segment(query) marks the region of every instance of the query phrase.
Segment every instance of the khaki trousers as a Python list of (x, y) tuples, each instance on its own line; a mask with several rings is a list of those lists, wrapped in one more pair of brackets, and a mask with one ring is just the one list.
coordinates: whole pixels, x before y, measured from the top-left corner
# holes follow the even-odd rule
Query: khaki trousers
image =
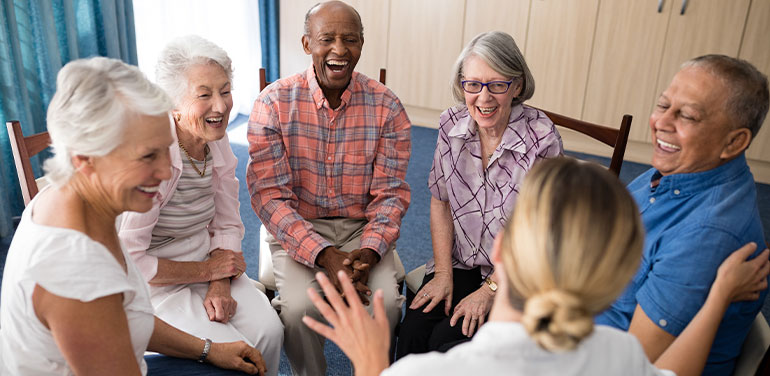
[[(269, 233), (266, 239), (271, 249), (276, 284), (279, 296), (273, 301), (273, 305), (280, 309), (280, 317), (284, 325), (284, 347), (294, 375), (326, 375), (326, 362), (323, 351), (325, 338), (317, 334), (305, 325), (301, 320), (303, 316), (307, 315), (320, 321), (325, 322), (308, 297), (306, 290), (310, 286), (323, 295), (314, 274), (324, 270), (318, 267), (310, 268), (294, 260)], [(405, 299), (398, 290), (393, 250), (396, 244), (392, 244), (388, 251), (370, 272), (368, 286), (373, 292), (379, 289), (383, 290), (385, 307), (392, 333), (401, 316), (401, 307)], [(336, 218), (309, 220), (315, 231), (344, 253), (360, 248), (361, 237), (366, 220), (362, 219)], [(366, 309), (371, 313), (371, 303)]]

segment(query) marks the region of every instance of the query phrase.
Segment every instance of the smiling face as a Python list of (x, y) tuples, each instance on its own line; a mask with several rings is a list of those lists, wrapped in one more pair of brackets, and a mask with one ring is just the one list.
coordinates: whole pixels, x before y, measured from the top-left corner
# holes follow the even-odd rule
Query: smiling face
[[(487, 87), (482, 88), (481, 92), (474, 94), (464, 92), (465, 102), (471, 116), (481, 129), (495, 129), (499, 131), (506, 127), (512, 108), (512, 99), (521, 92), (521, 79), (514, 79), (507, 92), (503, 94), (491, 94)], [(472, 80), (487, 83), (491, 81), (509, 81), (512, 77), (505, 77), (498, 73), (479, 57), (475, 56), (471, 56), (465, 60), (463, 67), (463, 80)]]
[(151, 209), (161, 181), (171, 178), (169, 151), (169, 147), (173, 141), (170, 130), (168, 115), (164, 114), (159, 116), (139, 115), (133, 115), (126, 127), (123, 143), (104, 157), (92, 157), (93, 173), (90, 178), (106, 200), (108, 206), (118, 213), (125, 211), (145, 212)]
[(233, 100), (231, 94), (231, 83), (222, 67), (214, 63), (194, 65), (188, 69), (185, 76), (188, 84), (187, 89), (177, 109), (173, 112), (179, 119), (177, 123), (181, 132), (185, 132), (202, 143), (219, 140), (225, 135), (230, 113), (233, 106)]
[(344, 3), (331, 2), (321, 4), (309, 18), (309, 34), (302, 37), (302, 42), (305, 53), (311, 55), (317, 79), (326, 97), (331, 101), (337, 100), (349, 83), (355, 67), (360, 57), (363, 43), (362, 29), (360, 21), (354, 11)]
[(649, 121), (654, 149), (651, 164), (664, 175), (706, 171), (717, 167), (734, 156), (729, 152), (732, 135), (742, 130), (733, 130), (726, 109), (728, 88), (721, 80), (702, 68), (695, 66), (685, 68), (678, 72), (667, 89), (660, 96)]

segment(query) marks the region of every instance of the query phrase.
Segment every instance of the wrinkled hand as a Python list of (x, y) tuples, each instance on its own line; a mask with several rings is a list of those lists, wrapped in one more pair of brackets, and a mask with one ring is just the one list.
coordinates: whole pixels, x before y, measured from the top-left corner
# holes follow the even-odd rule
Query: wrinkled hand
[(761, 292), (767, 288), (767, 277), (770, 270), (770, 261), (768, 258), (770, 251), (766, 249), (752, 260), (746, 261), (757, 248), (756, 243), (748, 243), (739, 249), (733, 252), (720, 266), (717, 272), (717, 276), (711, 289), (716, 289), (718, 293), (727, 298), (728, 302), (758, 300)]
[(460, 317), (464, 317), (463, 320), (462, 333), (470, 338), (476, 330), (484, 323), (485, 319), (491, 308), (494, 296), (494, 293), (486, 285), (482, 285), (481, 287), (460, 301), (456, 307), (450, 321), (450, 326), (454, 327)]
[(267, 371), (265, 362), (262, 357), (261, 353), (255, 348), (242, 341), (237, 342), (221, 343), (212, 343), (211, 348), (206, 360), (218, 367), (225, 369), (239, 370), (251, 374), (258, 374), (265, 375)]
[(232, 298), (230, 291), (230, 280), (226, 278), (219, 280), (211, 281), (205, 298), (203, 303), (209, 319), (211, 321), (215, 321), (223, 323), (227, 323), (235, 314), (237, 305), (237, 301)]
[(388, 366), (388, 353), (390, 346), (390, 329), (385, 311), (383, 293), (380, 289), (374, 293), (373, 310), (374, 317), (370, 316), (363, 306), (355, 288), (346, 274), (340, 270), (337, 277), (340, 281), (347, 300), (347, 305), (328, 278), (322, 273), (317, 273), (316, 277), (329, 303), (325, 302), (323, 298), (312, 288), (308, 288), (308, 294), (312, 302), (330, 325), (325, 325), (307, 316), (303, 317), (303, 321), (308, 327), (332, 341), (350, 358), (358, 375), (377, 375)]
[(362, 248), (354, 250), (348, 254), (347, 258), (343, 261), (343, 265), (352, 267), (353, 271), (351, 279), (364, 305), (368, 305), (369, 303), (367, 296), (371, 296), (371, 291), (367, 285), (370, 271), (379, 261), (379, 256), (374, 250), (367, 248)]
[(352, 266), (344, 265), (344, 262), (347, 258), (348, 254), (339, 250), (336, 247), (330, 246), (323, 249), (316, 258), (316, 264), (325, 269), (328, 277), (339, 293), (343, 291), (340, 282), (337, 278), (338, 271), (343, 271), (350, 278), (353, 274)]
[(209, 277), (210, 281), (236, 276), (240, 276), (246, 269), (246, 264), (242, 252), (235, 252), (230, 250), (216, 249), (211, 252), (208, 260), (206, 260)]
[(440, 302), (444, 301), (445, 313), (448, 317), (452, 303), (453, 286), (452, 273), (443, 271), (435, 271), (433, 278), (418, 291), (409, 308), (415, 310), (427, 303), (429, 303), (422, 312), (427, 313), (437, 306)]

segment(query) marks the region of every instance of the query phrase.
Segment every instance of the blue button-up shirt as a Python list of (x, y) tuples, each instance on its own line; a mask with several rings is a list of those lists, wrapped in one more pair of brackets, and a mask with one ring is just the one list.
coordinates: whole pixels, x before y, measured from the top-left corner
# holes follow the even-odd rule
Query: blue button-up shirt
[[(628, 287), (612, 307), (597, 317), (596, 322), (627, 330), (638, 303), (647, 316), (662, 329), (675, 336), (679, 335), (703, 305), (721, 263), (735, 250), (749, 242), (758, 243), (758, 249), (753, 256), (763, 251), (765, 242), (757, 204), (755, 183), (744, 156), (742, 155), (716, 168), (703, 172), (663, 176), (653, 168), (640, 176), (627, 186), (639, 207), (646, 232), (645, 244), (640, 268)], [(722, 375), (731, 374), (743, 342), (755, 317), (760, 310), (767, 291), (763, 291), (758, 301), (733, 303), (729, 307), (720, 325), (703, 375)], [(659, 179), (659, 184), (654, 188), (651, 183)]]

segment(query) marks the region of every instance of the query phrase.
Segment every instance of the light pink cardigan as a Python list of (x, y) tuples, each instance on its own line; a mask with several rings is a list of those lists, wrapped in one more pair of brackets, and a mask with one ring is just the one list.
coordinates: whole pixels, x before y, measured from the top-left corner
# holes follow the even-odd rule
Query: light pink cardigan
[[(237, 251), (241, 251), (241, 243), (244, 233), (244, 227), (240, 217), (238, 195), (239, 183), (235, 175), (237, 160), (230, 146), (226, 133), (222, 139), (208, 143), (212, 159), (212, 184), (214, 188), (215, 215), (207, 227), (211, 237), (210, 251), (219, 248)], [(171, 121), (171, 131), (174, 141), (170, 147), (171, 173), (171, 179), (161, 182), (158, 194), (152, 209), (145, 213), (129, 212), (123, 213), (119, 229), (119, 237), (145, 279), (149, 281), (157, 274), (158, 258), (145, 253), (150, 243), (153, 229), (157, 222), (160, 210), (167, 204), (171, 195), (176, 189), (182, 170), (182, 162), (175, 126)]]

